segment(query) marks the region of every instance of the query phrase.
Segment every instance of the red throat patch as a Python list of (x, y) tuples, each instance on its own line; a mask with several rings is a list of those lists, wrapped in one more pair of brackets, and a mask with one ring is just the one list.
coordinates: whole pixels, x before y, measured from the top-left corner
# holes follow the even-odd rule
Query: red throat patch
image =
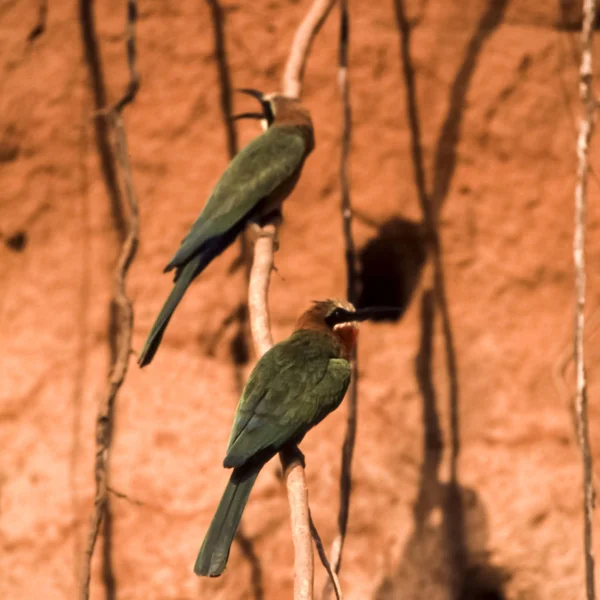
[(349, 358), (356, 343), (359, 331), (358, 326), (347, 326), (343, 327), (339, 327), (333, 331), (342, 346), (345, 354), (347, 358)]

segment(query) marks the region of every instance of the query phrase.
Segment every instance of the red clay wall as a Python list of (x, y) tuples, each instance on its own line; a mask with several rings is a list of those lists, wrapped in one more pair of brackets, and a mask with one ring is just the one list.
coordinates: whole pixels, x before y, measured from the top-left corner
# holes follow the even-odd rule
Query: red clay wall
[[(514, 0), (406, 1), (426, 192), (416, 187), (405, 72), (394, 1), (352, 1), (351, 77), (353, 110), (352, 197), (360, 215), (355, 232), (371, 300), (399, 296), (410, 303), (400, 323), (366, 324), (361, 330), (359, 424), (353, 475), (354, 491), (341, 581), (348, 599), (566, 600), (583, 596), (581, 468), (569, 408), (573, 377), (570, 353), (573, 302), (572, 235), (577, 99), (577, 34), (562, 29), (558, 2)], [(37, 18), (37, 3), (0, 2), (0, 370), (0, 597), (13, 600), (75, 598), (79, 559), (93, 496), (94, 411), (106, 385), (111, 278), (119, 242), (119, 206), (111, 201), (110, 174), (102, 169), (92, 115), (94, 105), (76, 1), (50, 0), (47, 30), (30, 44), (26, 39)], [(218, 580), (200, 580), (192, 574), (193, 561), (228, 474), (220, 467), (239, 390), (231, 352), (236, 343), (237, 325), (220, 326), (246, 297), (243, 269), (230, 274), (238, 245), (217, 259), (185, 296), (153, 364), (141, 372), (134, 362), (118, 399), (111, 484), (143, 505), (113, 497), (108, 576), (113, 599), (231, 599), (291, 597), (293, 574), (286, 495), (273, 464), (260, 477), (242, 523), (247, 545), (235, 544), (227, 573)], [(130, 153), (141, 212), (141, 242), (127, 285), (135, 307), (134, 348), (139, 348), (172, 283), (162, 271), (228, 161), (210, 1), (170, 3), (149, 0), (140, 4), (137, 57), (143, 84), (134, 105), (125, 109)], [(341, 111), (336, 79), (338, 18), (335, 10), (318, 38), (307, 69), (304, 99), (314, 118), (318, 145), (285, 212), (270, 297), (275, 339), (284, 338), (310, 300), (345, 294), (338, 177)], [(294, 32), (310, 3), (306, 0), (222, 1), (226, 52), (233, 86), (277, 90)], [(328, 547), (335, 535), (340, 449), (346, 419), (343, 406), (303, 442), (313, 516)], [(599, 464), (600, 392), (600, 213), (596, 175), (590, 181), (588, 269), (588, 349), (591, 431)], [(123, 1), (104, 0), (94, 3), (107, 101), (115, 101), (126, 83)], [(432, 300), (433, 261), (423, 264), (420, 199), (424, 195), (440, 205), (441, 273), (448, 320)], [(94, 560), (93, 599), (104, 598), (100, 551)], [(258, 133), (256, 123), (239, 124), (241, 145)], [(454, 437), (460, 442), (455, 483), (451, 479)], [(448, 368), (448, 328), (456, 369)], [(236, 109), (248, 107), (246, 99), (235, 97)], [(317, 567), (319, 587), (325, 574)]]

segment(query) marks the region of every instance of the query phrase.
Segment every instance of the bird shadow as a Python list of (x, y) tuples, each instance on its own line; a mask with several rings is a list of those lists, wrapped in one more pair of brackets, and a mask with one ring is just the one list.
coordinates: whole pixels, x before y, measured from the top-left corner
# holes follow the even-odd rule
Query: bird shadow
[[(504, 571), (490, 564), (487, 549), (487, 517), (485, 507), (476, 491), (461, 486), (458, 477), (458, 461), (460, 449), (459, 390), (456, 350), (446, 290), (442, 248), (439, 232), (439, 214), (448, 194), (457, 164), (457, 149), (467, 93), (484, 43), (501, 23), (509, 0), (490, 0), (466, 48), (463, 60), (450, 87), (448, 110), (440, 131), (434, 155), (431, 191), (428, 190), (422, 147), (416, 88), (415, 70), (410, 51), (410, 37), (415, 24), (408, 19), (403, 0), (394, 0), (395, 15), (400, 36), (400, 57), (405, 85), (407, 114), (411, 138), (411, 153), (416, 189), (423, 216), (423, 235), (433, 268), (433, 279), (421, 295), (420, 345), (415, 360), (415, 373), (423, 403), (423, 453), (418, 494), (413, 509), (414, 527), (395, 574), (385, 579), (376, 593), (377, 600), (387, 600), (404, 596), (412, 578), (416, 589), (422, 590), (425, 597), (433, 597), (440, 588), (450, 590), (452, 600), (501, 600), (505, 597), (503, 589), (508, 576)], [(432, 363), (436, 313), (441, 322), (446, 368), (448, 375), (449, 443), (448, 447), (450, 474), (448, 483), (440, 481), (439, 470), (444, 453), (444, 446), (438, 410), (438, 393), (432, 375)]]
[(398, 307), (398, 314), (394, 316), (374, 317), (374, 320), (399, 320), (408, 306), (419, 281), (426, 258), (425, 240), (423, 227), (419, 223), (398, 217), (394, 217), (380, 226), (376, 236), (369, 240), (361, 250), (358, 259), (359, 264), (358, 277), (360, 293), (357, 301), (358, 307), (379, 306)]

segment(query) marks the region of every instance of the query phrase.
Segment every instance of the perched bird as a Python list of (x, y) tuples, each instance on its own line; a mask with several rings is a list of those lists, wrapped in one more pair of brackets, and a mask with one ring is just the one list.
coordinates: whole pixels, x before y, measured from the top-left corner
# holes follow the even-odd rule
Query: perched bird
[(223, 467), (234, 469), (206, 535), (193, 569), (197, 575), (219, 576), (225, 568), (232, 543), (251, 490), (262, 467), (284, 446), (298, 444), (308, 431), (339, 406), (349, 385), (351, 374), (350, 358), (358, 333), (358, 323), (369, 318), (382, 309), (362, 309), (357, 311), (350, 303), (329, 300), (316, 303), (299, 318), (295, 330), (289, 338), (275, 345), (260, 358), (249, 377), (238, 405)]
[(192, 280), (202, 272), (213, 259), (224, 251), (244, 229), (248, 222), (261, 222), (280, 209), (281, 204), (294, 188), (298, 180), (305, 160), (314, 147), (314, 135), (310, 113), (295, 99), (276, 94), (264, 95), (257, 90), (244, 89), (238, 91), (251, 95), (261, 102), (262, 113), (243, 113), (233, 118), (256, 118), (266, 122), (266, 131), (248, 144), (233, 159), (215, 186), (203, 210), (182, 242), (178, 251), (165, 268), (165, 272), (175, 269), (174, 287), (162, 308), (149, 334), (138, 360), (141, 367), (149, 363), (154, 357), (170, 318)]

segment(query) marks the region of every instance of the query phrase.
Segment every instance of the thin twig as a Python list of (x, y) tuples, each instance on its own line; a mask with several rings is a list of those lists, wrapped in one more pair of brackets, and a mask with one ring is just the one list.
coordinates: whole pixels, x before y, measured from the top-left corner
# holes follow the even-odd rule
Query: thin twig
[(137, 19), (137, 0), (127, 0), (126, 42), (127, 59), (129, 72), (129, 82), (126, 91), (114, 107), (113, 110), (119, 116), (125, 106), (133, 101), (139, 89), (140, 81), (140, 77), (136, 67), (136, 48), (135, 27)]
[[(295, 573), (294, 594), (295, 600), (312, 600), (314, 573), (312, 543), (308, 512), (307, 489), (303, 463), (297, 456), (291, 457), (285, 453), (281, 454), (291, 511), (292, 531), (295, 554)], [(267, 301), (270, 276), (273, 265), (276, 236), (276, 225), (268, 224), (260, 230), (254, 249), (254, 256), (249, 285), (249, 310), (252, 335), (256, 352), (259, 357), (272, 346), (272, 339)], [(307, 15), (299, 27), (294, 39), (283, 79), (283, 95), (297, 98), (301, 95), (303, 73), (312, 42), (336, 0), (315, 0)]]
[(583, 464), (584, 546), (587, 600), (595, 600), (594, 563), (592, 532), (592, 521), (594, 505), (593, 470), (589, 438), (587, 406), (587, 387), (584, 354), (584, 322), (586, 287), (585, 243), (586, 225), (589, 144), (593, 132), (596, 104), (594, 99), (592, 83), (593, 78), (592, 59), (593, 33), (596, 10), (596, 0), (584, 0), (584, 15), (582, 27), (582, 51), (580, 71), (580, 96), (583, 106), (584, 115), (580, 122), (579, 134), (577, 144), (578, 168), (575, 195), (575, 226), (573, 247), (575, 271), (575, 313), (574, 356), (576, 372), (576, 408), (578, 439), (582, 454)]
[(106, 514), (109, 496), (109, 458), (115, 399), (127, 373), (131, 351), (131, 344), (133, 324), (133, 306), (126, 294), (125, 283), (127, 273), (136, 253), (139, 233), (139, 219), (138, 206), (132, 180), (132, 173), (128, 156), (126, 134), (120, 112), (126, 105), (133, 101), (139, 87), (139, 78), (135, 69), (135, 32), (136, 4), (135, 0), (128, 0), (127, 23), (127, 55), (130, 72), (130, 82), (124, 95), (107, 115), (96, 117), (107, 119), (115, 134), (115, 152), (124, 187), (129, 209), (129, 220), (127, 234), (121, 248), (114, 274), (113, 303), (117, 310), (116, 325), (117, 330), (115, 356), (108, 379), (108, 389), (98, 408), (96, 423), (96, 448), (95, 477), (96, 487), (93, 513), (91, 517), (88, 538), (84, 553), (84, 561), (81, 574), (79, 596), (80, 600), (88, 600), (90, 593), (91, 562), (100, 526)]
[(126, 501), (137, 506), (144, 507), (145, 503), (141, 501), (132, 498), (128, 495), (111, 487), (112, 486), (107, 486), (108, 492), (118, 498)]
[[(351, 109), (348, 73), (349, 29), (348, 0), (342, 0), (340, 4), (340, 36), (338, 81), (342, 99), (343, 121), (343, 129), (340, 165), (341, 205), (347, 274), (347, 298), (354, 303), (358, 295), (355, 245), (352, 234), (352, 210), (350, 194), (349, 159), (351, 144)], [(332, 545), (331, 562), (334, 572), (338, 574), (341, 566), (343, 548), (347, 529), (351, 491), (351, 469), (355, 443), (357, 424), (358, 375), (356, 346), (352, 358), (352, 375), (347, 404), (348, 408), (346, 432), (342, 450), (342, 460), (340, 480), (340, 503), (338, 517), (338, 533)], [(326, 584), (323, 594), (324, 599), (330, 596), (331, 581)]]
[(332, 568), (327, 556), (321, 539), (313, 520), (309, 508), (309, 522), (313, 539), (314, 539), (316, 548), (322, 563), (330, 578), (337, 600), (342, 600), (343, 597), (341, 588), (338, 577), (334, 570)]

